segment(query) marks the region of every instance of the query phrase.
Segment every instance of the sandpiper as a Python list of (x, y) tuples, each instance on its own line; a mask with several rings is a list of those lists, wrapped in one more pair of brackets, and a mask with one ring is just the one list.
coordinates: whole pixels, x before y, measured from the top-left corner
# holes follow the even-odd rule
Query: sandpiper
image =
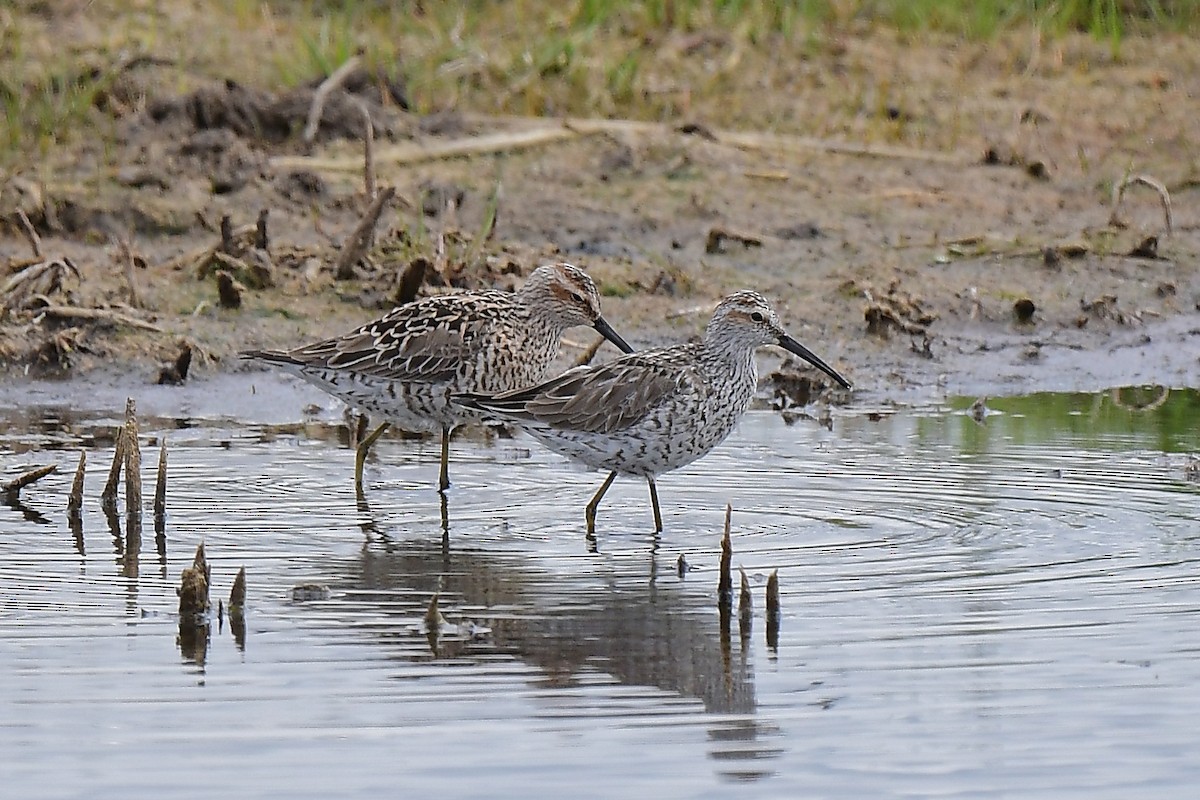
[(654, 478), (704, 456), (728, 435), (753, 398), (757, 385), (756, 347), (774, 343), (811, 363), (847, 390), (851, 385), (840, 374), (786, 333), (770, 303), (755, 291), (739, 291), (725, 298), (716, 309), (701, 341), (625, 355), (604, 364), (573, 369), (540, 385), (499, 394), (471, 393), (452, 397), (460, 405), (517, 424), (555, 451), (610, 473), (586, 508), (587, 533), (594, 534), (596, 508), (618, 473), (647, 478), (657, 532), (663, 529)]
[(383, 418), (386, 422), (360, 444), (356, 454), (355, 485), (361, 489), (363, 465), (368, 449), (390, 422), (408, 431), (441, 431), (440, 492), (449, 487), (448, 464), (450, 431), (459, 423), (479, 417), (465, 408), (450, 405), (449, 397), (456, 393), (499, 393), (541, 382), (558, 352), (563, 331), (578, 325), (590, 325), (624, 352), (633, 350), (601, 316), (599, 294), (590, 276), (571, 264), (555, 263), (536, 268), (517, 292), (490, 290), (431, 296), (399, 307), (345, 335), (287, 350), (254, 350), (241, 353), (241, 357), (257, 359), (289, 371), (360, 410)]

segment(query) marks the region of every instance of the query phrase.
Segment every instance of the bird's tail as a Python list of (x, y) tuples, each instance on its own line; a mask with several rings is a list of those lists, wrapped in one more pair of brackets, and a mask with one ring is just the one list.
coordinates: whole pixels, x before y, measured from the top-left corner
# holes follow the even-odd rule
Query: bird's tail
[(238, 353), (239, 358), (250, 360), (258, 360), (270, 364), (282, 366), (298, 366), (302, 363), (287, 351), (271, 350), (246, 350)]

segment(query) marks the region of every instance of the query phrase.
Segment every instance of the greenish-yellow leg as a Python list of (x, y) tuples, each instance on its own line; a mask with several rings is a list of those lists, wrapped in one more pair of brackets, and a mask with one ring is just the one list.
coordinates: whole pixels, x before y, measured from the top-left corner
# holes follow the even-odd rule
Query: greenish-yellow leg
[(617, 475), (616, 471), (611, 472), (587, 506), (585, 512), (587, 523), (587, 534), (594, 534), (595, 524), (595, 519), (598, 506), (602, 498), (610, 487)]
[(366, 457), (370, 448), (390, 426), (390, 423), (385, 422), (380, 425), (365, 438), (360, 442), (356, 450), (355, 473), (355, 488), (361, 495), (363, 474)]

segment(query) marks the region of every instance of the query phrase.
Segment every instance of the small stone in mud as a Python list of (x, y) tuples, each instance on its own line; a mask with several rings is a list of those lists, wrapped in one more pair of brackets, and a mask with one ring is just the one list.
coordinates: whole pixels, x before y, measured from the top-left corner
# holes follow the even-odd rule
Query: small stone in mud
[(161, 385), (180, 385), (186, 380), (193, 354), (192, 347), (186, 342), (182, 342), (180, 351), (174, 360), (161, 368), (157, 383)]
[(431, 181), (424, 181), (419, 188), (422, 198), (422, 211), (425, 216), (432, 217), (440, 216), (451, 205), (456, 209), (461, 208), (466, 196), (466, 190), (457, 184)]
[(773, 232), (776, 237), (787, 240), (809, 240), (821, 237), (823, 234), (817, 224), (810, 222), (797, 223), (797, 224), (776, 229)]
[(1158, 237), (1152, 235), (1145, 238), (1129, 252), (1128, 256), (1139, 258), (1155, 260), (1159, 258), (1158, 251)]
[(217, 285), (220, 305), (224, 308), (235, 309), (240, 308), (242, 303), (242, 287), (227, 270), (219, 270), (216, 274)]
[(1177, 288), (1175, 284), (1171, 282), (1164, 282), (1159, 284), (1156, 290), (1156, 294), (1161, 298), (1171, 297), (1175, 296), (1177, 292)]
[(1032, 300), (1028, 298), (1022, 298), (1015, 302), (1013, 308), (1014, 315), (1019, 323), (1024, 324), (1030, 323), (1036, 310), (1036, 306)]
[(1025, 168), (1028, 175), (1038, 180), (1050, 180), (1050, 175), (1049, 170), (1045, 162), (1036, 159), (1026, 162)]

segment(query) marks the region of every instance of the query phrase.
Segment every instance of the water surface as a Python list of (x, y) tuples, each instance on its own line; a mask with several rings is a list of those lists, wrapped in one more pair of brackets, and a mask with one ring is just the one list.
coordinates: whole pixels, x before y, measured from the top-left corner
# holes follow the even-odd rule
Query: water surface
[[(192, 796), (524, 796), (977, 797), (1189, 797), (1200, 782), (1200, 491), (1191, 454), (1200, 450), (1200, 394), (1129, 389), (1121, 393), (996, 399), (982, 424), (968, 413), (969, 399), (925, 409), (855, 408), (834, 411), (832, 427), (755, 411), (713, 455), (658, 481), (666, 531), (655, 538), (644, 483), (619, 479), (602, 504), (596, 541), (584, 538), (582, 509), (603, 476), (578, 470), (528, 439), (473, 434), (455, 442), (445, 512), (435, 491), (437, 441), (385, 437), (369, 465), (365, 504), (355, 498), (345, 430), (330, 413), (302, 419), (299, 400), (271, 423), (158, 411), (142, 420), (144, 473), (151, 485), (160, 436), (169, 439), (168, 518), (158, 544), (147, 512), (141, 551), (129, 554), (123, 527), (115, 535), (95, 501), (108, 471), (119, 407), (106, 414), (35, 405), (1, 410), (0, 463), (7, 476), (25, 465), (57, 461), (61, 469), (0, 509), (0, 783), (9, 797)], [(175, 588), (201, 540), (212, 564), (213, 600), (226, 597), (238, 567), (247, 568), (249, 596), (243, 635), (214, 618), (208, 642), (179, 642)], [(724, 503), (732, 504), (734, 560), (750, 577), (755, 605), (751, 630), (721, 629), (714, 599)], [(66, 521), (66, 495), (80, 446), (88, 451), (88, 504), (79, 536)], [(766, 575), (779, 570), (783, 612), (778, 648), (767, 647), (763, 606)], [(432, 641), (421, 622), (434, 592), (451, 627)], [(328, 596), (296, 599), (301, 584), (328, 586)]]

